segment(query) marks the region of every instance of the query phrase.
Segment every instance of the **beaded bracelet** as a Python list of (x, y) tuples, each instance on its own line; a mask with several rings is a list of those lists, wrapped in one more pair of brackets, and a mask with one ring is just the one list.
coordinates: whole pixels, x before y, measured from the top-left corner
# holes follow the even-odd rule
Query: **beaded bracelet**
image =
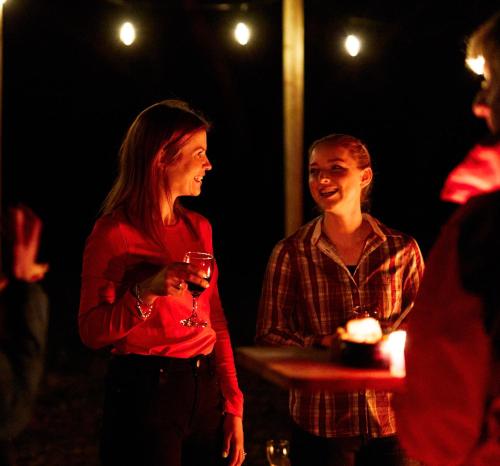
[[(150, 317), (153, 309), (153, 304), (148, 304), (144, 302), (141, 296), (140, 292), (140, 288), (138, 284), (134, 285), (133, 293), (136, 297), (136, 301), (135, 305), (138, 312), (138, 316), (143, 320), (145, 320)], [(143, 308), (144, 307), (147, 309), (143, 310)]]

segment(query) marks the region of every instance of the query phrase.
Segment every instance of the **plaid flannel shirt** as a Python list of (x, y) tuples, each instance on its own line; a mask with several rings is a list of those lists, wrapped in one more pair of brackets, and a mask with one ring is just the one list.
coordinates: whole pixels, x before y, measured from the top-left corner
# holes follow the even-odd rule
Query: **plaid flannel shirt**
[[(260, 303), (256, 337), (257, 344), (309, 347), (319, 342), (322, 336), (334, 333), (339, 326), (344, 324), (352, 310), (358, 306), (378, 313), (380, 319), (393, 319), (407, 308), (412, 306), (417, 293), (424, 266), (422, 256), (417, 243), (412, 237), (387, 227), (369, 215), (363, 214), (372, 228), (357, 266), (352, 275), (335, 250), (334, 246), (322, 232), (322, 216), (318, 217), (275, 246), (268, 262)], [(328, 437), (366, 435), (374, 438), (396, 433), (395, 415), (391, 405), (392, 393), (372, 390), (344, 393), (333, 393), (324, 391), (308, 392), (292, 389), (290, 393), (289, 405), (292, 419), (306, 431), (319, 436)]]

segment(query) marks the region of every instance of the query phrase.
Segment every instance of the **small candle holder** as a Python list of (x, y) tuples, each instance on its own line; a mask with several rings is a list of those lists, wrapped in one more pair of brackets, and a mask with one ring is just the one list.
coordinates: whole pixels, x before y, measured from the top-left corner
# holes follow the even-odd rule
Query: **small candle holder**
[(344, 327), (338, 329), (338, 340), (332, 344), (331, 353), (331, 360), (339, 362), (347, 366), (363, 368), (388, 368), (388, 361), (380, 351), (380, 343), (383, 339), (383, 335), (380, 323), (376, 318), (364, 315), (349, 320)]
[(345, 365), (350, 367), (365, 368), (376, 368), (385, 369), (389, 368), (389, 361), (381, 351), (381, 343), (360, 343), (347, 340), (340, 340), (340, 362)]

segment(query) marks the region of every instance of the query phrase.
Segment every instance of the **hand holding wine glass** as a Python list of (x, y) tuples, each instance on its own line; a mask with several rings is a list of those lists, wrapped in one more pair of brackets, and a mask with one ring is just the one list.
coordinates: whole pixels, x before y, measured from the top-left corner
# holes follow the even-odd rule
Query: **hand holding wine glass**
[[(203, 278), (209, 281), (212, 275), (214, 266), (214, 259), (212, 255), (206, 252), (190, 251), (184, 255), (184, 262), (194, 265), (202, 272)], [(198, 298), (205, 288), (193, 282), (187, 281), (187, 286), (192, 296), (192, 312), (189, 317), (180, 321), (181, 325), (188, 327), (207, 327), (208, 322), (199, 318), (197, 314), (198, 310)]]

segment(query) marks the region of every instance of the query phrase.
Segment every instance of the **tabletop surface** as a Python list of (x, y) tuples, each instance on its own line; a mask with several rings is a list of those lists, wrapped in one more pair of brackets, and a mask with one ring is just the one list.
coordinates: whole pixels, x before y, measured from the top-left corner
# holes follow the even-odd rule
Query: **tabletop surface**
[(271, 382), (286, 389), (295, 388), (310, 390), (352, 391), (370, 389), (385, 390), (394, 392), (404, 390), (404, 377), (397, 377), (391, 374), (388, 369), (360, 368), (349, 367), (330, 361), (330, 354), (328, 350), (292, 347), (249, 347), (236, 347), (235, 356), (238, 364)]

